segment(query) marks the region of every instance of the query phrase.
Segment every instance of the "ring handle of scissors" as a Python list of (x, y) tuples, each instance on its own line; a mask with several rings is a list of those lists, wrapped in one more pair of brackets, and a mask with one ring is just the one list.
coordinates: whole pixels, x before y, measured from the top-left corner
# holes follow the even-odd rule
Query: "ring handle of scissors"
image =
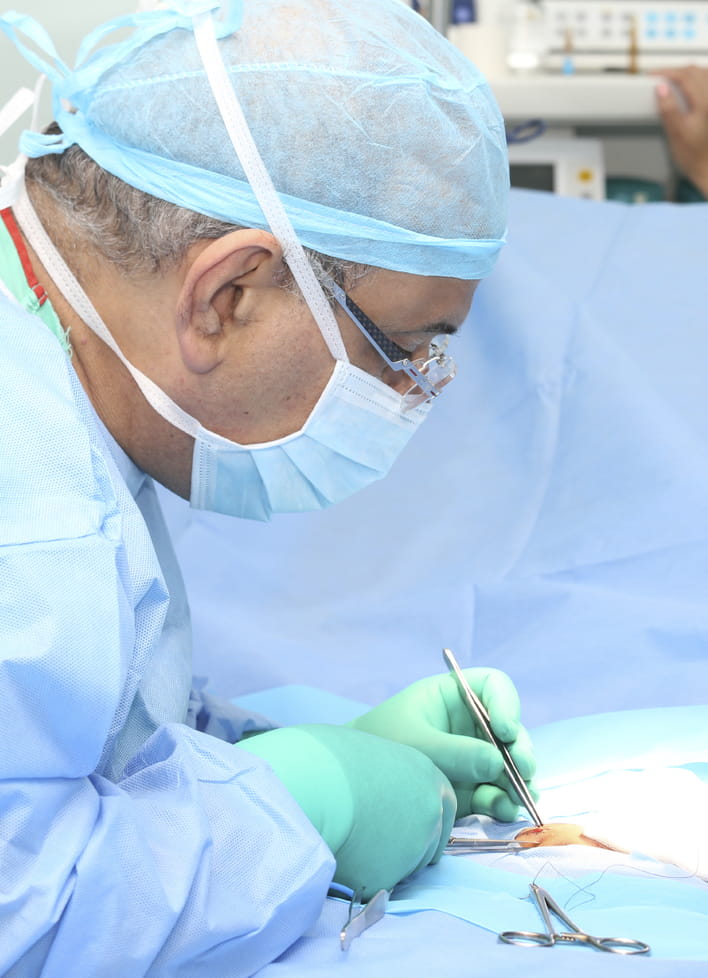
[(499, 940), (504, 943), (521, 946), (538, 947), (550, 947), (555, 943), (556, 935), (547, 933), (523, 931), (505, 931), (498, 934)]
[(646, 943), (635, 939), (616, 937), (609, 937), (601, 938), (588, 936), (589, 938), (589, 943), (603, 950), (626, 955), (648, 953), (650, 952), (650, 946)]
[(624, 938), (614, 938), (610, 937), (604, 938), (594, 936), (578, 930), (567, 932), (558, 930), (552, 935), (550, 943), (569, 944), (586, 944), (596, 949), (618, 954), (628, 954), (647, 953), (651, 950), (649, 945), (636, 939)]
[(547, 933), (523, 931), (503, 931), (498, 936), (501, 942), (518, 946), (539, 947), (550, 947), (557, 943), (576, 943), (587, 944), (598, 949), (617, 954), (638, 954), (650, 952), (650, 945), (638, 940), (627, 938), (600, 938), (580, 932), (561, 932)]

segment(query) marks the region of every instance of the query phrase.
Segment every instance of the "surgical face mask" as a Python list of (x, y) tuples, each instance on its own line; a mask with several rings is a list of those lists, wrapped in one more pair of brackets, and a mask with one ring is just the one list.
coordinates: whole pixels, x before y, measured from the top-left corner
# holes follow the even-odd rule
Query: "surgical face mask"
[(78, 315), (119, 357), (154, 410), (174, 426), (194, 438), (190, 502), (193, 507), (265, 521), (275, 512), (297, 512), (321, 509), (342, 500), (385, 475), (429, 410), (429, 402), (411, 409), (401, 394), (350, 363), (334, 315), (300, 244), (256, 148), (231, 86), (219, 50), (210, 13), (194, 17), (195, 37), (209, 81), (230, 138), (272, 230), (282, 246), (288, 265), (335, 361), (334, 372), (302, 429), (284, 438), (253, 445), (241, 445), (203, 427), (199, 421), (186, 413), (144, 374), (128, 362), (100, 316), (42, 228), (22, 186), (13, 202), (18, 220), (49, 274)]
[(295, 435), (258, 445), (242, 446), (202, 429), (196, 438), (193, 462), (191, 504), (196, 507), (259, 519), (268, 519), (271, 513), (316, 510), (340, 501), (385, 475), (426, 413), (428, 406), (403, 414), (401, 410), (401, 396), (358, 368), (340, 361), (336, 364), (331, 378), (304, 426)]

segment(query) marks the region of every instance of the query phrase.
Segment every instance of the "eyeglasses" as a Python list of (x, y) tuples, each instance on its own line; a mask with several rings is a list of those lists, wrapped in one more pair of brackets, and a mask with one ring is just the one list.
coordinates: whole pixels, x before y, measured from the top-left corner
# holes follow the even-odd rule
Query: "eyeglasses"
[(449, 338), (443, 334), (432, 339), (426, 357), (410, 360), (410, 352), (399, 346), (374, 324), (343, 289), (328, 277), (326, 283), (334, 298), (387, 364), (389, 368), (398, 373), (403, 372), (413, 383), (402, 396), (402, 411), (407, 412), (418, 406), (433, 400), (456, 375), (456, 366), (454, 360), (444, 352)]

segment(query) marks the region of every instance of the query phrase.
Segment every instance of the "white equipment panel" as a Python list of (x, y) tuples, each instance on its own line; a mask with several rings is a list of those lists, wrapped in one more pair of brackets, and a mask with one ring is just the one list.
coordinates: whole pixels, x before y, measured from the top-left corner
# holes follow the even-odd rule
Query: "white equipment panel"
[(605, 175), (602, 144), (597, 140), (577, 138), (557, 138), (545, 135), (528, 143), (512, 144), (508, 147), (512, 185), (553, 192), (559, 195), (599, 200), (605, 198)]
[(634, 125), (659, 127), (655, 90), (657, 79), (647, 75), (593, 74), (577, 73), (571, 77), (545, 72), (525, 77), (509, 75), (503, 78), (491, 79), (491, 86), (504, 116), (510, 124), (541, 117), (547, 124), (555, 126), (602, 125), (627, 127)]
[(544, 0), (542, 5), (547, 35), (548, 54), (546, 68), (561, 69), (566, 58), (571, 54), (576, 70), (627, 70), (629, 62), (634, 59), (639, 69), (681, 64), (689, 62), (705, 63), (708, 58), (708, 2), (673, 0), (669, 2), (647, 2), (643, 0)]

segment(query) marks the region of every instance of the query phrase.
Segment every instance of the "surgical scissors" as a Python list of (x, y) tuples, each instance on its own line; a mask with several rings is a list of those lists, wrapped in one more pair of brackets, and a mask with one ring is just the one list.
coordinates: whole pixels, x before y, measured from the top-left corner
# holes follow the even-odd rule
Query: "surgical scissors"
[[(505, 943), (526, 946), (538, 946), (549, 947), (559, 943), (576, 943), (588, 945), (596, 949), (619, 954), (641, 954), (650, 952), (650, 945), (638, 940), (618, 937), (595, 937), (584, 932), (567, 916), (546, 890), (532, 882), (530, 888), (538, 909), (543, 919), (546, 929), (546, 933), (529, 931), (504, 931), (498, 935), (500, 940)], [(556, 931), (551, 920), (551, 912), (565, 924), (569, 931)]]

